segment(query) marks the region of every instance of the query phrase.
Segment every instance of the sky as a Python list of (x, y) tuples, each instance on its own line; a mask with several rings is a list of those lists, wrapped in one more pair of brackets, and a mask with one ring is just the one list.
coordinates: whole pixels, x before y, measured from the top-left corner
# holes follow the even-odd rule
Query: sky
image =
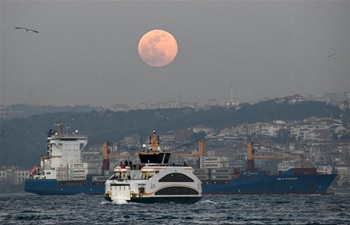
[[(157, 1), (0, 1), (0, 50), (1, 54), (0, 67), (0, 105), (21, 104), (30, 104), (59, 106), (76, 105), (109, 106), (117, 104), (127, 104), (136, 106), (142, 103), (151, 104), (171, 101), (192, 103), (197, 102), (207, 103), (210, 98), (220, 101), (231, 101), (231, 91), (233, 100), (242, 102), (253, 101), (263, 98), (273, 98), (289, 96), (296, 94), (311, 95), (322, 95), (326, 92), (341, 92), (349, 90), (349, 8), (349, 1)], [(138, 44), (143, 35), (153, 29), (162, 29), (172, 34), (178, 43), (178, 53), (171, 63), (163, 67), (154, 67), (147, 64), (139, 57)], [(18, 29), (14, 27), (26, 27), (39, 31), (39, 34)]]

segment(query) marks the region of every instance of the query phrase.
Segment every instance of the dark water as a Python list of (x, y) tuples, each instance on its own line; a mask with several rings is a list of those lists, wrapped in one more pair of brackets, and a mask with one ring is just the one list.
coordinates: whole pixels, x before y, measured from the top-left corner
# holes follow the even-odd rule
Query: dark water
[(133, 224), (137, 225), (152, 224), (192, 224), (315, 224), (350, 224), (350, 193), (348, 194), (322, 195), (212, 195), (204, 196), (202, 200), (194, 204), (176, 204), (172, 203), (162, 204), (145, 204), (120, 202), (113, 204), (106, 202), (102, 196), (77, 195), (73, 196), (40, 196), (29, 194), (0, 194), (0, 224)]

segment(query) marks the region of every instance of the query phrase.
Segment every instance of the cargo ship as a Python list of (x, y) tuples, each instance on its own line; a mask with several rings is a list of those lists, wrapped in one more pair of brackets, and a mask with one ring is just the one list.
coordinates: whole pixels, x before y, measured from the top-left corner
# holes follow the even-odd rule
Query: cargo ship
[[(275, 172), (256, 169), (254, 165), (254, 160), (264, 158), (269, 159), (276, 158), (276, 156), (265, 156), (254, 155), (253, 145), (252, 141), (247, 143), (247, 168), (230, 168), (223, 166), (215, 166), (215, 162), (209, 158), (204, 156), (204, 141), (200, 140), (198, 147), (198, 153), (192, 154), (181, 154), (181, 156), (193, 156), (199, 158), (198, 167), (192, 171), (202, 181), (202, 194), (287, 194), (291, 193), (306, 194), (329, 194), (328, 189), (331, 184), (337, 175), (335, 174), (321, 174), (317, 172), (316, 168), (306, 168), (305, 158), (301, 155), (287, 155), (277, 156), (279, 158), (301, 158), (301, 168), (293, 168), (283, 172)], [(59, 128), (58, 131), (54, 130), (49, 130), (47, 138), (47, 150), (46, 155), (41, 156), (40, 166), (34, 166), (31, 170), (28, 177), (25, 181), (25, 191), (40, 195), (72, 195), (81, 193), (95, 195), (103, 195), (105, 192), (105, 182), (109, 179), (110, 165), (109, 159), (114, 158), (132, 158), (138, 155), (110, 155), (108, 142), (103, 142), (103, 164), (100, 170), (97, 165), (80, 162), (80, 153), (87, 144), (87, 137), (81, 135), (76, 132), (73, 134), (62, 134), (62, 123), (56, 124)], [(174, 153), (173, 156), (179, 156)]]

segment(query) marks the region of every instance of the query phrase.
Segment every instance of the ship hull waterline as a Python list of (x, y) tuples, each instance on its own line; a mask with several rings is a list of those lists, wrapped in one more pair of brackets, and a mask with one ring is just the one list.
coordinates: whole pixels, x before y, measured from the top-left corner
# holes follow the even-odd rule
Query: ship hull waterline
[[(201, 197), (172, 197), (169, 196), (165, 197), (140, 197), (142, 198), (136, 197), (131, 197), (131, 199), (126, 202), (146, 203), (169, 203), (169, 202), (185, 204), (190, 203), (195, 203), (201, 200), (203, 198)], [(105, 199), (108, 201), (112, 202), (112, 200), (110, 197), (106, 197), (105, 195)]]
[[(287, 176), (275, 176), (260, 178), (238, 178), (234, 180), (224, 181), (203, 181), (202, 186), (203, 194), (295, 194), (328, 194), (328, 188), (337, 175), (335, 174), (329, 174), (329, 175)], [(25, 180), (25, 191), (31, 193), (42, 195), (73, 195), (78, 194), (103, 195), (105, 191), (105, 187), (103, 183), (94, 183), (90, 181), (81, 181), (75, 185), (67, 183), (63, 185), (58, 181), (54, 179), (48, 180)]]
[(95, 183), (86, 180), (71, 182), (60, 182), (55, 179), (45, 179), (37, 180), (29, 179), (25, 181), (25, 192), (33, 193), (40, 195), (70, 195), (83, 194), (96, 195), (100, 195), (104, 193), (104, 189), (105, 187), (103, 182)]

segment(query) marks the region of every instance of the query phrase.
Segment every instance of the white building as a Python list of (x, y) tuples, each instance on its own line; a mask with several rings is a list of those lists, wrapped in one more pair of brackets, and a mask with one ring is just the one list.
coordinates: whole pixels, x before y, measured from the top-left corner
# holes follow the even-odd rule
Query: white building
[(271, 123), (264, 123), (266, 124), (262, 124), (260, 128), (260, 135), (263, 135), (273, 137), (277, 137), (277, 131), (283, 128), (285, 128), (285, 126), (281, 124)]
[(205, 132), (207, 134), (213, 133), (214, 129), (212, 128), (201, 125), (197, 125), (199, 126), (196, 126), (188, 128), (188, 130), (192, 130), (193, 133)]
[(29, 171), (28, 170), (16, 168), (12, 170), (12, 181), (11, 183), (16, 185), (19, 184), (23, 183), (28, 175), (29, 175)]
[(29, 173), (29, 170), (25, 169), (21, 169), (17, 167), (0, 167), (0, 185), (17, 185), (23, 183)]

